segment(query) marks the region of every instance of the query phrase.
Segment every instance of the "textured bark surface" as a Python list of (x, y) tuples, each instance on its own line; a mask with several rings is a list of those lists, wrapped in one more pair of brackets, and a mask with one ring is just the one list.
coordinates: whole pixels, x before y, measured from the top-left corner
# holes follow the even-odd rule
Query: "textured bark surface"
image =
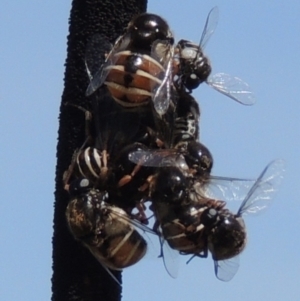
[[(84, 114), (70, 106), (65, 106), (65, 103), (73, 103), (89, 109), (89, 101), (85, 96), (88, 80), (84, 63), (87, 40), (96, 33), (103, 34), (109, 38), (112, 43), (122, 32), (134, 15), (146, 11), (147, 0), (73, 0), (69, 23), (69, 30), (64, 86), (60, 111), (57, 153), (56, 182), (54, 218), (53, 253), (52, 301), (82, 300), (86, 301), (121, 300), (121, 288), (101, 266), (85, 247), (74, 240), (67, 227), (65, 216), (65, 211), (69, 198), (67, 193), (63, 190), (62, 179), (63, 172), (67, 169), (73, 153), (76, 148), (80, 147), (84, 139)], [(121, 280), (121, 272), (116, 272), (116, 277)]]

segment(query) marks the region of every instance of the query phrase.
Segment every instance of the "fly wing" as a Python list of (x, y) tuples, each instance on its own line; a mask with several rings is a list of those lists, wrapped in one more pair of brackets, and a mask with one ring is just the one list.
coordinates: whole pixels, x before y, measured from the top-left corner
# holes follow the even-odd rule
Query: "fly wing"
[(240, 207), (237, 213), (238, 216), (244, 215), (248, 213), (251, 214), (261, 212), (269, 207), (272, 202), (275, 195), (282, 181), (285, 170), (285, 161), (280, 159), (275, 160), (268, 164), (251, 188), (248, 193)]
[(104, 257), (100, 256), (99, 257), (99, 252), (97, 247), (90, 246), (87, 244), (84, 245), (89, 249), (89, 250), (95, 258), (96, 258), (103, 268), (113, 279), (120, 287), (122, 286), (121, 283), (114, 274), (112, 270), (111, 269), (107, 267), (106, 262), (107, 261)]
[[(126, 49), (130, 42), (130, 38), (128, 34), (124, 34), (117, 39), (113, 47), (112, 47), (107, 38), (101, 35), (96, 35), (88, 45), (86, 56), (86, 65), (90, 79), (90, 83), (86, 91), (86, 96), (89, 96), (95, 92), (98, 88), (102, 86), (109, 72), (109, 68), (108, 67), (114, 64), (118, 58), (116, 54), (119, 51)], [(95, 66), (91, 67), (91, 61), (96, 61)], [(98, 60), (94, 59), (98, 56)]]
[(153, 167), (158, 167), (180, 165), (186, 165), (184, 158), (173, 150), (157, 149), (159, 150), (151, 150), (147, 151), (143, 150), (133, 151), (135, 152), (130, 153), (128, 157), (130, 161), (144, 166)]
[(199, 45), (199, 47), (204, 48), (205, 48), (206, 45), (208, 41), (214, 32), (216, 28), (218, 21), (219, 15), (219, 11), (217, 6), (211, 9), (207, 17), (206, 21), (202, 34)]
[(239, 267), (239, 256), (235, 256), (235, 257), (226, 260), (214, 261), (214, 268), (216, 277), (220, 280), (226, 282), (231, 280), (235, 275)]
[(255, 179), (249, 179), (235, 178), (215, 176), (211, 176), (203, 182), (202, 181), (196, 182), (194, 186), (195, 190), (200, 196), (208, 198), (213, 199), (228, 201), (244, 201), (245, 197), (255, 181)]
[(111, 50), (112, 50), (113, 46), (106, 37), (100, 34), (96, 34), (92, 36), (92, 37), (88, 42), (87, 44), (85, 56), (85, 64), (88, 76), (91, 81), (95, 75), (101, 68)]
[(169, 41), (165, 40), (156, 40), (152, 45), (151, 56), (155, 61), (159, 63), (162, 68), (160, 73), (156, 72), (150, 69), (151, 74), (156, 77), (160, 80), (160, 84), (152, 87), (153, 93), (152, 101), (153, 101), (154, 108), (158, 115), (161, 116), (165, 114), (168, 109), (171, 100), (172, 70), (172, 66), (174, 54), (174, 49), (173, 45), (171, 45)]
[(160, 236), (161, 251), (161, 255), (160, 255), (163, 259), (163, 261), (165, 268), (169, 275), (173, 278), (177, 278), (179, 269), (180, 258), (179, 257), (179, 252), (175, 250), (170, 247), (167, 241), (166, 241), (161, 237)]
[(239, 78), (223, 73), (218, 73), (209, 77), (206, 83), (219, 92), (236, 101), (241, 104), (249, 106), (255, 104), (255, 97), (248, 84)]

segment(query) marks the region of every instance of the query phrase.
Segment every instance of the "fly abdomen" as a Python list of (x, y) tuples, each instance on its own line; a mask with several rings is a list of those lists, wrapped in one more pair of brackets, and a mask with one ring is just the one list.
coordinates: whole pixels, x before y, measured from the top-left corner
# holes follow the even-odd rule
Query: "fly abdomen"
[(92, 147), (87, 147), (87, 148), (81, 151), (77, 156), (76, 161), (78, 169), (81, 175), (86, 178), (91, 180), (100, 178), (100, 176), (107, 172), (107, 156), (105, 152), (102, 152), (96, 148)]
[(110, 207), (109, 210), (110, 211), (109, 216), (104, 223), (104, 230), (103, 232), (105, 236), (103, 243), (99, 247), (104, 258), (107, 266), (113, 269), (122, 269), (126, 267), (130, 266), (138, 262), (145, 255), (147, 248), (147, 243), (144, 238), (140, 235), (133, 225), (131, 225), (129, 221), (120, 217), (126, 213), (122, 209), (115, 207)]
[(117, 59), (114, 64), (106, 67), (108, 74), (105, 83), (114, 99), (123, 106), (128, 107), (134, 107), (147, 104), (152, 96), (152, 91), (162, 83), (160, 75), (164, 73), (164, 69), (161, 64), (149, 56), (145, 54), (132, 53), (132, 52), (128, 50), (116, 53)]
[(194, 231), (189, 232), (187, 227), (182, 223), (178, 220), (174, 220), (169, 223), (162, 224), (162, 229), (164, 237), (169, 242), (170, 247), (180, 252), (186, 253), (188, 254), (201, 252), (205, 246), (205, 241), (202, 239), (204, 226), (200, 227), (195, 227)]
[(198, 132), (198, 126), (197, 122), (192, 114), (191, 114), (186, 117), (177, 118), (175, 122), (174, 131), (174, 139), (173, 144), (176, 145), (179, 143), (185, 143), (183, 142), (193, 141), (197, 140)]
[(126, 72), (135, 73), (136, 73), (137, 70), (141, 70), (149, 73), (154, 76), (158, 76), (160, 74), (165, 71), (163, 67), (157, 60), (146, 54), (142, 54), (130, 51), (131, 50), (127, 50), (125, 51), (121, 51), (117, 53), (113, 56), (117, 57), (117, 59), (114, 65), (119, 65), (124, 66)]

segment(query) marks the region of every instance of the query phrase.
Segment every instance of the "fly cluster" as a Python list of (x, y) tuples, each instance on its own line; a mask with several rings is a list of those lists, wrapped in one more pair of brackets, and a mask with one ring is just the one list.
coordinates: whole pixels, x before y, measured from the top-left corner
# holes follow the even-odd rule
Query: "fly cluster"
[[(211, 76), (211, 63), (204, 53), (204, 47), (215, 29), (218, 12), (217, 8), (213, 8), (208, 15), (199, 45), (183, 39), (176, 44), (168, 23), (158, 15), (146, 13), (137, 16), (129, 24), (124, 33), (111, 45), (106, 37), (95, 35), (87, 45), (86, 66), (90, 81), (86, 94), (91, 105), (89, 110), (74, 105), (73, 109), (80, 110), (85, 114), (86, 136), (80, 148), (75, 151), (71, 162), (63, 177), (64, 186), (71, 196), (66, 212), (69, 228), (75, 239), (83, 243), (107, 270), (120, 270), (136, 263), (144, 257), (149, 246), (145, 232), (153, 234), (159, 238), (161, 249), (160, 253), (169, 274), (175, 278), (177, 271), (176, 264), (178, 255), (206, 258), (210, 252), (214, 261), (216, 275), (220, 280), (229, 281), (238, 269), (238, 256), (245, 247), (247, 236), (243, 215), (260, 211), (268, 206), (281, 180), (284, 164), (282, 160), (272, 161), (255, 180), (212, 176), (213, 158), (211, 152), (199, 139), (200, 108), (192, 93), (201, 83), (205, 82), (218, 91), (244, 105), (254, 104), (254, 97), (247, 84), (235, 77), (222, 73)], [(232, 200), (241, 200), (241, 205), (236, 213), (231, 212), (225, 205)], [(154, 220), (150, 226), (152, 215)]]

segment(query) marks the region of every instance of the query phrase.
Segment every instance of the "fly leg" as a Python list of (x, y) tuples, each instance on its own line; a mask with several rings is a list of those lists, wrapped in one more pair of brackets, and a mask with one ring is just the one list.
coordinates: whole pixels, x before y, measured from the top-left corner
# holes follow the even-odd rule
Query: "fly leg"
[(146, 181), (143, 185), (138, 188), (139, 191), (143, 192), (147, 190), (148, 188), (149, 190), (149, 195), (150, 197), (151, 189), (151, 188), (153, 185), (155, 177), (155, 175), (150, 175), (146, 180)]
[(91, 112), (80, 106), (78, 106), (74, 104), (66, 103), (65, 105), (73, 106), (74, 107), (84, 112), (85, 114), (85, 136), (86, 138), (84, 142), (80, 148), (75, 150), (72, 156), (71, 162), (67, 170), (64, 172), (63, 177), (63, 181), (64, 189), (68, 191), (69, 189), (70, 178), (71, 178), (74, 172), (77, 161), (78, 156), (80, 155), (82, 151), (86, 146), (88, 144), (89, 144), (92, 138), (91, 133), (91, 126), (92, 116)]
[(69, 103), (64, 104), (67, 106), (71, 106), (80, 110), (85, 113), (85, 134), (86, 140), (91, 139), (92, 139), (91, 130), (92, 117), (92, 113), (88, 110), (82, 107), (75, 104)]
[(140, 201), (136, 203), (135, 210), (136, 208), (138, 212), (135, 214), (133, 216), (142, 223), (146, 225), (148, 224), (148, 218), (145, 212), (146, 208), (146, 206), (144, 204), (143, 200)]
[(121, 187), (129, 183), (132, 179), (137, 173), (141, 168), (143, 166), (140, 164), (136, 164), (134, 168), (130, 175), (126, 175), (121, 178), (118, 183), (118, 187)]

